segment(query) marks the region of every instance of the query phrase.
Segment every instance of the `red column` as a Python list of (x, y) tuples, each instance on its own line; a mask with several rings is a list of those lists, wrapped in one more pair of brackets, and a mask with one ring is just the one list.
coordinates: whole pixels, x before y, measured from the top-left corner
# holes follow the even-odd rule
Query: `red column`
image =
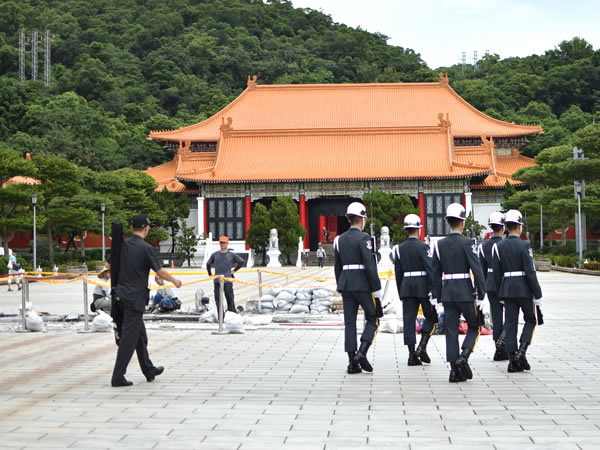
[(308, 232), (309, 229), (308, 224), (308, 206), (304, 195), (299, 195), (299, 211), (300, 221), (301, 225), (305, 228), (306, 232), (303, 242), (304, 248), (308, 248), (309, 239)]
[[(463, 207), (467, 208), (465, 207), (467, 206), (466, 204), (466, 197), (464, 191), (462, 194), (462, 203)], [(468, 215), (468, 212), (467, 213)]]
[[(205, 232), (207, 235), (207, 237), (209, 232), (208, 227), (208, 201), (205, 197), (204, 202), (204, 228)], [(218, 239), (218, 237), (214, 236), (213, 235), (213, 239)]]
[[(248, 197), (245, 197), (245, 231), (244, 236), (247, 237), (249, 226), (250, 228), (251, 222), (251, 199), (248, 195)], [(248, 251), (249, 247), (246, 243), (246, 251), (247, 249)]]
[(420, 213), (420, 217), (422, 225), (421, 231), (420, 234), (420, 239), (421, 241), (425, 241), (425, 225), (426, 227), (425, 218), (425, 203), (424, 194), (419, 192), (418, 197), (418, 202)]
[(322, 242), (324, 238), (323, 233), (323, 228), (326, 228), (326, 223), (327, 217), (325, 216), (319, 216), (318, 236), (319, 236), (318, 242)]

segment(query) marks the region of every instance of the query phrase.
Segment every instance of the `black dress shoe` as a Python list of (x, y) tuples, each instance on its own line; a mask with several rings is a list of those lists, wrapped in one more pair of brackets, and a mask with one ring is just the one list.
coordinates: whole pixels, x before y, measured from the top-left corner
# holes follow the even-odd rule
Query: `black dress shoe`
[(161, 375), (164, 371), (164, 367), (162, 366), (157, 366), (159, 367), (155, 367), (151, 373), (145, 376), (148, 382), (152, 382), (155, 378), (157, 376)]
[(111, 382), (111, 386), (114, 387), (120, 387), (129, 386), (133, 385), (133, 382), (129, 381), (124, 378), (120, 380), (112, 380)]
[(501, 349), (497, 348), (493, 357), (493, 360), (496, 361), (504, 361), (509, 360), (509, 356), (507, 352), (503, 349)]
[(449, 382), (462, 382), (466, 381), (466, 378), (462, 373), (460, 369), (455, 363), (451, 363), (451, 369), (449, 375)]
[(416, 353), (410, 353), (409, 356), (407, 364), (409, 366), (415, 366), (422, 365), (421, 359), (420, 359), (418, 354)]
[(457, 368), (462, 374), (466, 379), (471, 379), (473, 378), (473, 374), (471, 369), (466, 358), (459, 356), (455, 363)]

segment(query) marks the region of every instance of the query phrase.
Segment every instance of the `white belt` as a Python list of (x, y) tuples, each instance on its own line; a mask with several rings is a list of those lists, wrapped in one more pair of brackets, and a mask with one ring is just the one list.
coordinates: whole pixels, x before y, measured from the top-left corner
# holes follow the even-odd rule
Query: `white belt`
[(404, 272), (403, 275), (405, 277), (416, 277), (425, 276), (428, 274), (424, 271), (415, 271), (411, 272)]
[(361, 264), (352, 264), (348, 265), (344, 265), (343, 267), (343, 270), (360, 270), (365, 269), (365, 266)]
[(488, 270), (488, 273), (492, 273), (493, 271), (493, 269), (492, 268), (488, 268), (487, 272)]
[(443, 280), (456, 279), (466, 279), (470, 278), (470, 274), (468, 273), (453, 273), (451, 274), (444, 274), (443, 276)]
[(513, 272), (504, 272), (504, 277), (517, 277), (524, 276), (526, 275), (524, 271), (515, 271)]

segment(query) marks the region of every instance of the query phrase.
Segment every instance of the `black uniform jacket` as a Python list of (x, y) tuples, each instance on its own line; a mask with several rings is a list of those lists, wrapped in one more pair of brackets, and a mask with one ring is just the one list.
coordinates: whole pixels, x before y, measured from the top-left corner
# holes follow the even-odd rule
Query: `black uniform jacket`
[(478, 254), (484, 276), (486, 277), (486, 292), (491, 293), (496, 293), (496, 288), (493, 273), (489, 270), (493, 270), (492, 263), (492, 249), (493, 245), (498, 243), (502, 240), (502, 236), (494, 235), (490, 239), (483, 243), (479, 245)]
[[(519, 236), (515, 235), (509, 235), (506, 239), (493, 246), (492, 253), (492, 260), (494, 280), (499, 298), (531, 298), (532, 296), (537, 299), (542, 297), (542, 292), (537, 279), (533, 258), (533, 252), (528, 242), (521, 240)], [(504, 272), (524, 272), (525, 276), (504, 276)]]
[(465, 302), (474, 301), (474, 292), (473, 283), (470, 277), (461, 279), (452, 279), (442, 280), (442, 275), (459, 274), (468, 274), (470, 270), (474, 276), (477, 295), (481, 301), (485, 296), (485, 280), (477, 254), (477, 250), (471, 240), (459, 233), (452, 232), (446, 237), (434, 243), (432, 252), (433, 274), (433, 296), (442, 302)]
[[(356, 227), (351, 227), (348, 231), (337, 237), (334, 241), (335, 274), (337, 283), (337, 289), (339, 292), (346, 291), (355, 291), (372, 292), (382, 289), (377, 270), (377, 266), (373, 256), (371, 237)], [(353, 270), (343, 270), (343, 267), (349, 265), (362, 265), (365, 269)]]
[[(409, 237), (404, 243), (394, 246), (392, 253), (397, 287), (400, 298), (426, 298), (431, 290), (432, 286), (432, 274), (433, 276), (432, 262), (429, 252), (429, 246), (415, 237)], [(404, 277), (404, 272), (425, 272), (424, 276), (411, 276)]]

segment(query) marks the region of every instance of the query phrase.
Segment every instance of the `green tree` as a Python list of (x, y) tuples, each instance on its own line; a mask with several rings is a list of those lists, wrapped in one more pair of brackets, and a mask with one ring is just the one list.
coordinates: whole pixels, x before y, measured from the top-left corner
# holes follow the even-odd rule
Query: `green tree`
[(472, 214), (470, 212), (465, 222), (465, 225), (462, 234), (473, 239), (481, 239), (482, 233), (484, 226), (474, 219)]
[(385, 192), (375, 190), (364, 195), (362, 201), (367, 208), (367, 213), (370, 217), (367, 221), (365, 230), (370, 233), (370, 224), (373, 222), (375, 226), (374, 229), (375, 234), (379, 235), (382, 226), (387, 226), (390, 230), (391, 240), (396, 243), (403, 242), (408, 236), (401, 224), (406, 215), (412, 213), (419, 214), (418, 208), (414, 207), (408, 196), (404, 195), (395, 195)]
[(266, 261), (266, 254), (270, 232), (273, 227), (270, 214), (266, 207), (260, 203), (256, 203), (253, 208), (251, 224), (247, 232), (246, 243), (256, 254), (262, 254), (262, 261)]
[(278, 231), (280, 248), (282, 254), (286, 256), (288, 263), (291, 254), (297, 249), (299, 237), (304, 238), (306, 231), (300, 223), (298, 208), (293, 199), (289, 197), (278, 197), (271, 205), (270, 214), (273, 225)]
[(195, 254), (197, 250), (196, 246), (198, 242), (198, 239), (196, 235), (193, 227), (188, 227), (185, 218), (181, 223), (181, 234), (176, 237), (176, 250), (178, 255), (184, 256), (188, 263), (188, 266), (191, 266), (191, 259)]
[[(164, 187), (162, 191), (156, 194), (156, 198), (157, 202), (165, 216), (165, 226), (170, 229), (170, 233), (172, 244), (170, 252), (175, 252), (176, 237), (179, 230), (182, 229), (183, 222), (189, 215), (189, 208), (186, 195), (176, 194), (169, 191)], [(180, 220), (182, 224), (180, 227)]]

